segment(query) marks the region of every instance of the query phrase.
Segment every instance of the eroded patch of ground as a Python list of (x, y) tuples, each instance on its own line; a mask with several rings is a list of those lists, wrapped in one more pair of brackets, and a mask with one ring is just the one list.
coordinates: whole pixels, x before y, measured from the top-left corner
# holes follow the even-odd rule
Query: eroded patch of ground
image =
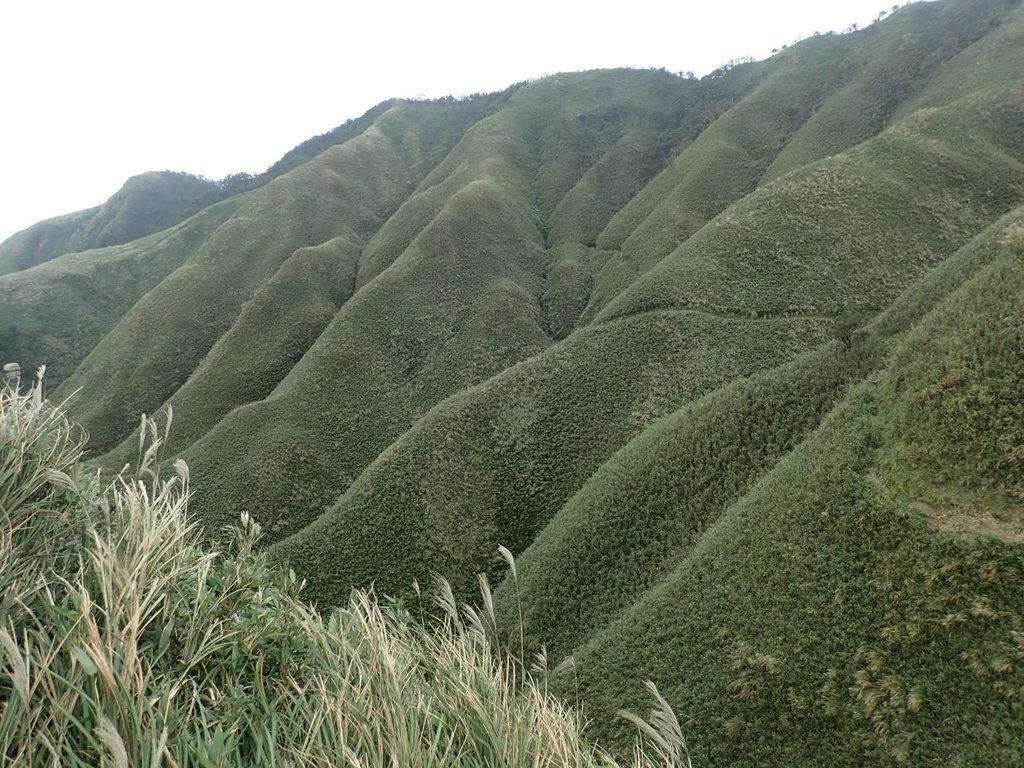
[[(1019, 504), (1016, 499), (1005, 495), (985, 492), (967, 493), (940, 486), (921, 483), (919, 479), (914, 490), (903, 489), (904, 498), (909, 495), (919, 496), (909, 504), (927, 519), (934, 530), (952, 532), (964, 537), (979, 535), (994, 536), (1011, 543), (1024, 543), (1024, 505)], [(872, 473), (868, 476), (879, 490), (889, 498), (895, 494), (889, 483), (878, 474)], [(922, 500), (918, 494), (928, 493), (929, 501)]]
[(934, 529), (954, 532), (966, 537), (973, 535), (991, 535), (1010, 542), (1024, 542), (1024, 510), (1010, 506), (994, 508), (985, 508), (973, 505), (951, 506), (936, 506), (920, 501), (914, 501), (912, 506), (926, 516)]

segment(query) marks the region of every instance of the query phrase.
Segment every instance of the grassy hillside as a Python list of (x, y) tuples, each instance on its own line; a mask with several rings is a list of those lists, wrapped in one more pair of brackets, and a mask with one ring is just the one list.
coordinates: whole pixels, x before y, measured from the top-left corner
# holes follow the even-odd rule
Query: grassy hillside
[(171, 227), (225, 197), (227, 192), (215, 182), (188, 174), (165, 171), (141, 174), (130, 178), (117, 193), (100, 206), (40, 222), (0, 243), (0, 275), (23, 270), (67, 253), (123, 244)]
[(1024, 184), (1024, 100), (1015, 84), (907, 117), (882, 134), (846, 153), (806, 166), (756, 191), (697, 233), (616, 298), (598, 317), (607, 318), (656, 309), (690, 307), (729, 312), (838, 314), (851, 311), (877, 311), (893, 300), (903, 287), (965, 242), (970, 236), (1019, 201)]
[[(499, 544), (522, 552), (571, 494), (621, 445), (661, 415), (734, 378), (772, 367), (830, 336), (828, 324), (801, 320), (733, 320), (689, 312), (666, 312), (605, 324), (576, 333), (563, 343), (439, 404), (372, 463), (330, 510), (305, 529), (274, 547), (274, 556), (303, 567), (311, 597), (330, 603), (343, 598), (350, 584), (373, 585), (390, 594), (409, 594), (414, 580), (425, 583), (433, 572), (449, 574), (457, 593), (467, 597), (475, 591), (475, 573), (494, 569), (494, 553)], [(390, 531), (386, 543), (378, 539), (381, 530)]]
[[(1017, 398), (1000, 393), (962, 408), (964, 397), (1004, 380), (1019, 394), (1020, 355), (986, 355), (987, 369), (961, 368), (956, 385), (943, 390), (931, 421), (904, 418), (906, 411), (934, 399), (935, 379), (944, 380), (936, 356), (973, 354), (972, 337), (991, 338), (993, 348), (1014, 348), (1022, 321), (1020, 246), (1003, 246), (990, 265), (953, 294), (899, 344), (890, 366), (855, 389), (810, 437), (697, 537), (654, 587), (576, 649), (574, 670), (562, 674), (557, 688), (567, 695), (580, 695), (606, 738), (620, 733), (608, 718), (608, 696), (623, 689), (616, 679), (642, 671), (656, 681), (676, 680), (668, 699), (692, 720), (695, 759), (721, 763), (776, 761), (815, 765), (879, 764), (891, 758), (911, 764), (1013, 765), (1020, 761), (1021, 743), (1015, 725), (1021, 681), (1022, 551), (1016, 538), (984, 526), (949, 533), (939, 518), (922, 515), (918, 486), (906, 484), (904, 476), (940, 478), (967, 493), (979, 487), (1005, 492), (1015, 479), (1014, 463), (1000, 465), (998, 488), (971, 467), (951, 473), (946, 453), (957, 454), (964, 433), (978, 435), (967, 445), (980, 456), (1011, 458), (1022, 446)], [(1003, 496), (1002, 515), (1020, 520), (1020, 498)], [(961, 506), (961, 513), (983, 522), (979, 507)], [(637, 645), (636, 637), (666, 638), (658, 644)], [(933, 454), (914, 454), (924, 439)], [(981, 418), (990, 428), (979, 434), (974, 424)], [(922, 335), (933, 337), (936, 344), (921, 345)], [(824, 749), (820, 734), (831, 734)]]
[[(220, 200), (255, 189), (298, 167), (332, 146), (344, 143), (368, 129), (377, 117), (401, 100), (394, 99), (381, 103), (358, 118), (351, 119), (332, 130), (303, 142), (291, 150), (265, 171), (259, 174), (235, 173), (216, 182), (189, 174), (169, 171), (144, 173), (130, 178), (117, 193), (100, 206), (42, 221), (0, 243), (0, 275), (28, 268), (65, 254), (126, 243), (170, 227)], [(501, 94), (479, 99), (471, 108), (443, 102), (447, 108), (436, 110), (451, 120), (451, 112), (458, 110), (466, 121), (482, 115)]]
[[(997, 19), (989, 19), (984, 35), (975, 43), (965, 48), (950, 60), (949, 64), (936, 71), (920, 94), (902, 105), (897, 112), (908, 113), (923, 108), (940, 106), (969, 95), (1005, 86), (1007, 82), (1018, 81), (1023, 54), (1019, 45), (1024, 36), (1024, 12), (1019, 3), (1006, 0), (1002, 2), (982, 3), (979, 7), (1006, 6), (1006, 11)], [(949, 13), (956, 13), (956, 24), (951, 26), (948, 34), (959, 35), (964, 28), (972, 37), (978, 21), (970, 19), (970, 14), (975, 5), (969, 2), (949, 6)], [(938, 5), (946, 12), (946, 4)]]
[[(322, 616), (302, 601), (294, 575), (274, 572), (254, 550), (260, 527), (245, 515), (233, 529), (229, 551), (205, 550), (187, 511), (189, 468), (179, 461), (171, 478), (160, 480), (147, 459), (136, 477), (121, 476), (108, 486), (78, 465), (85, 439), (81, 430), (42, 398), (41, 382), (21, 393), (16, 380), (0, 385), (0, 581), (0, 749), (10, 765), (161, 766), (336, 765), (340, 755), (352, 765), (395, 765), (445, 768), (520, 765), (616, 768), (619, 763), (582, 738), (580, 717), (545, 692), (540, 681), (513, 658), (489, 647), (481, 616), (462, 612), (441, 584), (431, 608), (436, 621), (427, 627), (398, 606), (365, 592), (354, 595), (345, 607)], [(657, 720), (633, 719), (653, 736), (637, 740), (632, 766), (681, 765), (685, 748), (672, 712), (656, 699)], [(159, 448), (155, 422), (149, 422), (149, 449)]]
[[(543, 269), (542, 242), (527, 194), (525, 172), (531, 165), (513, 131), (490, 118), (467, 136), (468, 149), (455, 149), (479, 156), (482, 161), (459, 179), (446, 203), (393, 264), (359, 290), (341, 310), (307, 354), (267, 400), (234, 412), (188, 452), (197, 469), (219, 463), (218, 480), (196, 495), (197, 508), (212, 515), (228, 514), (229, 507), (240, 504), (260, 514), (272, 539), (301, 528), (331, 502), (371, 460), (437, 400), (543, 348), (547, 344), (536, 299)], [(223, 466), (224, 451), (247, 451), (248, 459), (229, 468)], [(281, 474), (301, 480), (301, 487), (279, 484)]]
[(611, 222), (599, 241), (606, 248), (617, 241), (616, 230), (628, 226), (630, 230), (620, 247), (624, 259), (642, 272), (659, 261), (715, 215), (753, 190), (770, 162), (791, 134), (812, 114), (814, 107), (829, 92), (843, 47), (850, 44), (846, 37), (835, 40), (810, 40), (786, 54), (759, 65), (765, 77), (750, 93), (716, 119), (674, 159), (666, 175), (675, 181), (671, 190), (658, 194), (656, 206), (640, 222), (633, 223), (633, 209), (640, 201), (627, 207)]
[(1024, 310), (1020, 259), (1024, 252), (1024, 224), (1018, 222), (1003, 232), (1001, 246), (1007, 253), (984, 271), (983, 276), (963, 288), (930, 322), (914, 329), (893, 359), (889, 381), (890, 387), (893, 452), (889, 459), (896, 471), (918, 477), (910, 486), (920, 493), (947, 487), (953, 496), (989, 491), (994, 499), (1005, 496), (1008, 509), (1024, 500), (1024, 406), (1019, 397), (1024, 388), (1020, 358), (1024, 329), (1019, 322)]
[[(91, 432), (96, 449), (110, 448), (130, 433), (140, 412), (154, 411), (182, 386), (224, 333), (250, 318), (241, 311), (263, 283), (272, 278), (297, 251), (340, 237), (349, 237), (357, 243), (376, 230), (412, 189), (411, 167), (419, 156), (405, 141), (410, 111), (398, 107), (381, 115), (367, 131), (347, 143), (333, 147), (311, 162), (247, 195), (242, 206), (204, 242), (201, 249), (145, 297), (95, 349), (63, 387), (66, 393), (81, 387), (83, 406), (75, 414)], [(246, 392), (220, 382), (212, 416), (216, 418), (245, 401)], [(274, 389), (283, 370), (257, 370), (245, 387), (261, 396)], [(125, 390), (112, 397), (105, 383), (112, 374), (126, 378)], [(251, 331), (255, 347), (275, 344), (274, 334)], [(195, 431), (186, 428), (182, 437), (195, 438)], [(320, 327), (303, 337), (312, 342)], [(200, 427), (207, 430), (212, 424), (208, 421)]]
[[(1002, 252), (1002, 244), (1024, 218), (1024, 208), (988, 228), (924, 280), (910, 288), (892, 307), (845, 343), (835, 342), (782, 366), (720, 388), (658, 421), (608, 460), (560, 510), (519, 559), (519, 578), (515, 584), (505, 582), (495, 593), (496, 606), (505, 619), (523, 612), (528, 646), (535, 649), (544, 643), (553, 662), (563, 659), (597, 627), (606, 624), (669, 570), (721, 514), (814, 428), (822, 416), (852, 384), (883, 365), (889, 345)], [(908, 340), (904, 349), (916, 349), (917, 343)], [(562, 608), (569, 603), (575, 607), (570, 614)], [(1003, 322), (1012, 323), (1016, 316), (1008, 315)]]
[[(959, 56), (978, 58), (979, 52), (973, 44), (1002, 26), (1006, 29), (1008, 15), (1017, 4), (1009, 0), (959, 0), (954, 2), (912, 4), (894, 12), (885, 23), (872, 25), (858, 34), (837, 66), (835, 77), (839, 86), (802, 126), (765, 172), (762, 183), (772, 180), (803, 165), (846, 150), (879, 133), (900, 113), (909, 113), (906, 104), (915, 100), (924, 91), (943, 94), (945, 104), (953, 100), (948, 89), (935, 87), (949, 70), (962, 72), (962, 62), (951, 63)], [(1012, 71), (1013, 62), (1001, 57), (1000, 65), (1004, 77)]]
[[(932, 263), (950, 254), (1022, 195), (1022, 166), (1004, 151), (1023, 148), (1021, 104), (1009, 98), (987, 124), (988, 141), (970, 143), (958, 133), (973, 121), (977, 102), (957, 102), (923, 120), (909, 118), (848, 154), (816, 163), (742, 199), (619, 297), (602, 316), (610, 320), (576, 332), (536, 360), (524, 363), (475, 392), (456, 395), (383, 454), (322, 518), (275, 549), (282, 559), (307, 566), (314, 595), (329, 601), (339, 600), (348, 585), (375, 583), (389, 592), (403, 592), (434, 570), (447, 574), (465, 590), (472, 589), (472, 573), (487, 568), (497, 543), (521, 552), (587, 478), (652, 419), (729, 379), (775, 365), (840, 333), (838, 326), (886, 306)], [(775, 430), (781, 418), (793, 432), (771, 437), (775, 446), (757, 461), (741, 460), (752, 475), (726, 480), (719, 467), (700, 470), (732, 485), (734, 494), (774, 464), (796, 439), (815, 424), (843, 381), (863, 363), (825, 363), (790, 375), (808, 379), (809, 392), (797, 387), (788, 406), (778, 392), (756, 396), (748, 407), (717, 399), (709, 409), (733, 413), (739, 421), (714, 438), (741, 453), (753, 448), (735, 441), (746, 430)], [(656, 340), (666, 329), (719, 355), (731, 351), (734, 337), (758, 354), (741, 365), (705, 357), (691, 347), (667, 348)], [(677, 306), (709, 309), (712, 315), (658, 311), (642, 293), (649, 286)], [(593, 522), (600, 508), (619, 518), (622, 506), (600, 498), (578, 514)], [(967, 156), (956, 156), (933, 136), (956, 137), (962, 148), (982, 146)], [(577, 611), (576, 640), (587, 634), (580, 601), (571, 596)], [(637, 557), (657, 579), (656, 559), (648, 553)], [(651, 483), (657, 495), (673, 482), (660, 474)], [(552, 627), (542, 620), (538, 634), (553, 643)], [(625, 515), (623, 538), (631, 536), (634, 516)], [(558, 613), (570, 595), (559, 595), (550, 609)], [(677, 467), (673, 452), (659, 447), (658, 454)], [(386, 547), (375, 541), (380, 530), (391, 532)], [(785, 378), (777, 387), (794, 391), (794, 381)], [(572, 590), (574, 579), (551, 578)], [(781, 340), (811, 332), (793, 345)], [(704, 455), (708, 447), (681, 449)], [(608, 328), (625, 317), (636, 321)], [(556, 375), (535, 378), (547, 368)]]
[[(597, 123), (602, 124), (607, 79), (618, 93), (653, 107), (667, 77), (660, 73), (615, 72), (577, 75), (562, 84), (543, 82), (524, 87), (508, 100), (506, 108), (475, 124), (363, 249), (354, 297), (344, 305), (307, 354), (268, 399), (232, 414), (189, 450), (189, 459), (197, 468), (218, 465), (217, 480), (197, 493), (196, 509), (213, 521), (241, 506), (265, 517), (268, 535), (274, 540), (300, 530), (324, 511), (387, 445), (442, 399), (544, 349), (550, 342), (542, 297), (547, 263), (536, 195), (545, 188), (571, 189), (585, 168), (554, 165), (544, 147), (564, 141), (561, 131), (567, 114), (598, 110)], [(624, 127), (619, 120), (597, 133), (585, 128), (597, 147), (614, 145)], [(569, 93), (558, 110), (550, 110), (552, 88)], [(222, 459), (229, 454), (246, 458), (227, 469)], [(651, 83), (650, 91), (634, 89), (637, 82)], [(279, 481), (281, 476), (292, 478), (285, 487)]]
[(56, 384), (68, 378), (87, 355), (122, 319), (137, 302), (201, 248), (215, 231), (240, 206), (240, 199), (231, 199), (208, 208), (180, 225), (125, 245), (66, 255), (31, 269), (0, 277), (0, 359), (19, 361), (26, 372), (45, 364), (49, 370), (48, 379)]
[(516, 583), (504, 583), (494, 596), (501, 616), (506, 619), (523, 612), (527, 645), (534, 650), (545, 644), (550, 658), (559, 661), (666, 575), (695, 541), (730, 506), (810, 432), (850, 384), (869, 370), (876, 355), (865, 349), (850, 350), (837, 342), (780, 367), (721, 387), (664, 418), (605, 461), (540, 532), (519, 559), (520, 576)]
[[(459, 599), (477, 599), (479, 571), (494, 580), (492, 640), (520, 654), (543, 653), (556, 671), (549, 685), (591, 719), (603, 744), (626, 750), (633, 734), (614, 710), (645, 705), (635, 681), (653, 678), (687, 721), (699, 762), (717, 765), (1018, 764), (1024, 751), (1014, 725), (1019, 714), (1024, 474), (1020, 305), (1024, 195), (1024, 6), (1017, 0), (945, 0), (903, 7), (862, 31), (814, 36), (764, 61), (728, 65), (701, 79), (654, 71), (610, 70), (556, 75), (465, 100), (390, 101), (297, 149), (262, 176), (231, 179), (233, 196), (162, 231), (131, 242), (62, 256), (0, 278), (0, 362), (47, 363), (58, 375), (55, 399), (79, 391), (69, 407), (92, 435), (94, 465), (114, 471), (137, 456), (139, 414), (174, 409), (174, 426), (161, 456), (187, 459), (193, 478), (190, 512), (214, 543), (243, 511), (261, 523), (269, 561), (292, 568), (319, 607), (346, 606), (353, 586), (415, 602), (418, 588), (440, 572)], [(499, 545), (519, 558), (511, 574)]]

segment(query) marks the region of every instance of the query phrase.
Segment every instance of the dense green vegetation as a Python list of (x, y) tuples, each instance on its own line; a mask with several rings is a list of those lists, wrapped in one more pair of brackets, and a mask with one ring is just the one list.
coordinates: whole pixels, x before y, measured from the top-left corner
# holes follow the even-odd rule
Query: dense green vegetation
[(17, 360), (27, 371), (46, 364), (55, 383), (68, 378), (94, 347), (129, 314), (135, 304), (192, 256), (237, 208), (240, 200), (224, 201), (201, 212), (180, 225), (127, 244), (71, 254), (0, 278), (0, 352), (5, 360)]
[[(155, 288), (108, 334), (64, 385), (65, 394), (81, 387), (86, 406), (77, 412), (98, 448), (110, 448), (130, 433), (138, 413), (154, 411), (181, 387), (205, 357), (214, 368), (213, 374), (234, 372), (218, 365), (217, 341), (227, 332), (249, 336), (252, 343), (240, 347), (247, 356), (251, 345), (274, 345), (281, 334), (294, 333), (296, 344), (311, 343), (322, 326), (309, 331), (295, 327), (295, 320), (280, 320), (281, 330), (263, 335), (258, 323), (276, 322), (277, 309), (254, 298), (260, 286), (276, 277), (297, 251), (340, 238), (349, 238), (356, 249), (386, 220), (413, 187), (412, 165), (419, 158), (418, 147), (407, 136), (415, 109), (396, 108), (382, 114), (369, 130), (346, 144), (333, 147), (311, 162), (246, 195), (237, 211), (204, 241), (201, 248)], [(217, 419), (253, 392), (259, 397), (271, 392), (287, 369), (257, 369), (247, 378), (246, 391), (234, 391), (235, 381), (212, 380), (202, 388), (206, 404), (202, 410)], [(112, 398), (107, 383), (111, 376), (124, 377), (124, 391)], [(212, 425), (209, 421), (182, 430), (182, 439), (191, 439)], [(265, 307), (254, 329), (252, 314)], [(176, 401), (187, 405), (188, 397), (184, 390)]]
[[(664, 578), (575, 649), (575, 665), (560, 676), (558, 690), (583, 699), (606, 739), (618, 732), (606, 716), (628, 675), (642, 673), (659, 682), (676, 681), (668, 699), (692, 721), (694, 759), (727, 764), (743, 761), (844, 765), (905, 761), (915, 764), (1015, 765), (1023, 749), (1018, 731), (1024, 650), (1021, 644), (1024, 550), (981, 526), (952, 534), (920, 514), (924, 481), (940, 482), (945, 503), (972, 502), (971, 489), (990, 485), (984, 457), (993, 456), (1002, 487), (1018, 476), (1021, 427), (1018, 384), (1012, 402), (998, 395), (957, 408), (957, 401), (1005, 382), (1019, 382), (1023, 369), (1019, 354), (986, 356), (987, 366), (951, 368), (955, 383), (938, 395), (941, 417), (907, 420), (907, 409), (929, 408), (942, 359), (974, 336), (991, 337), (993, 347), (1013, 346), (1021, 328), (1020, 282), (1024, 274), (1018, 248), (1006, 248), (901, 341), (890, 365), (855, 389), (808, 439), (671, 558)], [(981, 472), (948, 459), (969, 450), (981, 457)], [(631, 560), (613, 541), (602, 552), (629, 567)], [(564, 570), (536, 579), (539, 588), (572, 578)], [(636, 644), (636, 637), (672, 637), (671, 643)], [(1020, 506), (1005, 502), (1001, 513), (1020, 519)], [(828, 756), (821, 750), (821, 733), (829, 733)], [(532, 566), (537, 571), (561, 561), (547, 559)], [(921, 334), (936, 337), (935, 345), (921, 345)], [(535, 602), (523, 586), (524, 604)]]
[[(529, 648), (546, 644), (550, 658), (559, 660), (665, 576), (710, 525), (812, 430), (849, 384), (870, 369), (876, 355), (866, 349), (851, 350), (836, 342), (779, 368), (719, 388), (659, 421), (607, 460), (565, 504), (520, 558), (521, 577), (515, 585), (503, 584), (494, 597), (502, 615), (523, 611)], [(564, 611), (563, 605), (573, 605), (572, 613)]]
[[(303, 602), (294, 574), (273, 571), (255, 550), (260, 527), (246, 515), (233, 527), (230, 551), (204, 550), (187, 512), (189, 468), (178, 460), (171, 478), (160, 480), (153, 461), (168, 433), (144, 419), (144, 449), (134, 477), (125, 475), (106, 486), (78, 464), (85, 440), (80, 429), (42, 398), (42, 381), (21, 393), (17, 377), (0, 388), (0, 587), (0, 751), (11, 765), (127, 766), (333, 766), (338, 764), (476, 768), (513, 765), (614, 767), (619, 764), (581, 738), (581, 719), (542, 689), (541, 679), (489, 643), (484, 627), (494, 618), (461, 609), (440, 581), (436, 601), (421, 608), (435, 617), (427, 627), (395, 603), (381, 602), (370, 592), (354, 593), (345, 607), (322, 616)], [(633, 766), (682, 765), (686, 749), (672, 712), (659, 699), (651, 722), (632, 717), (653, 738), (637, 741)]]
[[(425, 581), (433, 571), (450, 574), (454, 588), (467, 598), (475, 588), (474, 573), (490, 569), (497, 543), (522, 551), (573, 492), (625, 442), (668, 411), (739, 376), (772, 367), (798, 352), (820, 343), (830, 330), (821, 323), (789, 320), (741, 320), (717, 318), (694, 312), (667, 312), (603, 324), (578, 332), (561, 344), (439, 404), (379, 457), (325, 515), (307, 528), (275, 546), (275, 555), (288, 561), (309, 563), (310, 595), (332, 602), (343, 597), (349, 584), (373, 584), (391, 594), (408, 593), (414, 580)], [(392, 532), (386, 541), (378, 540), (381, 529)]]
[(227, 196), (225, 190), (215, 182), (188, 174), (165, 171), (147, 173), (132, 177), (108, 200), (100, 206), (38, 223), (0, 243), (0, 275), (26, 269), (66, 253), (123, 244), (170, 227)]
[[(371, 588), (415, 606), (420, 586), (441, 573), (457, 600), (480, 600), (478, 571), (494, 581), (492, 640), (522, 656), (541, 652), (556, 670), (548, 685), (582, 710), (602, 744), (627, 751), (633, 733), (615, 710), (646, 707), (637, 680), (653, 679), (685, 720), (695, 758), (709, 765), (1019, 764), (1024, 586), (1024, 284), (1024, 11), (1019, 0), (943, 0), (906, 6), (856, 33), (816, 35), (764, 61), (728, 65), (701, 79), (659, 71), (614, 70), (562, 74), (461, 100), (391, 101), (295, 149), (263, 175), (233, 177), (217, 185), (223, 200), (136, 240), (63, 255), (0, 277), (0, 360), (47, 366), (55, 389), (91, 436), (92, 464), (113, 473), (137, 457), (139, 414), (173, 409), (175, 427), (162, 450), (192, 468), (190, 510), (212, 548), (243, 511), (262, 525), (265, 562), (293, 569), (318, 607), (350, 606), (350, 590)], [(512, 578), (499, 546), (519, 558)]]
[(1024, 252), (1024, 225), (1017, 223), (1004, 231), (1002, 248), (1007, 252), (960, 292), (955, 302), (948, 302), (927, 323), (913, 329), (902, 348), (893, 357), (888, 391), (893, 405), (892, 434), (894, 466), (926, 477), (930, 484), (964, 491), (985, 490), (1005, 494), (1017, 502), (1024, 500), (1024, 406), (1020, 396), (1024, 389), (1024, 368), (1020, 363), (1024, 330), (1019, 321), (1024, 311), (1024, 295), (1020, 262)]

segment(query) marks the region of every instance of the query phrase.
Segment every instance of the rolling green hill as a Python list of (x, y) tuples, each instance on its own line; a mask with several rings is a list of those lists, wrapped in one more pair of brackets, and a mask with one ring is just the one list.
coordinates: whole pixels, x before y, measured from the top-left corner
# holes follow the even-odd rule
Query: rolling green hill
[(165, 171), (140, 174), (129, 179), (118, 192), (100, 206), (40, 222), (0, 243), (0, 275), (32, 267), (66, 253), (123, 244), (170, 227), (225, 197), (227, 190), (209, 180), (183, 173)]
[[(295, 149), (262, 176), (232, 179), (229, 197), (193, 210), (166, 203), (167, 222), (132, 235), (133, 208), (122, 200), (104, 213), (74, 214), (28, 256), (26, 231), (1, 246), (0, 300), (0, 358), (47, 367), (51, 391), (90, 432), (93, 464), (110, 471), (136, 460), (139, 413), (175, 412), (164, 459), (184, 458), (192, 470), (191, 510), (213, 540), (245, 510), (262, 524), (270, 560), (293, 569), (319, 605), (345, 605), (354, 587), (415, 601), (417, 586), (442, 573), (462, 600), (478, 597), (477, 572), (494, 582), (495, 640), (518, 652), (547, 654), (550, 687), (593, 719), (592, 735), (613, 749), (627, 750), (633, 736), (614, 712), (645, 707), (636, 680), (653, 679), (684, 720), (693, 758), (700, 765), (1019, 765), (1024, 759), (1019, 723), (1024, 672), (1024, 9), (1018, 0), (942, 0), (905, 6), (862, 31), (814, 36), (764, 61), (728, 65), (701, 79), (661, 71), (611, 70), (561, 74), (463, 100), (391, 101)], [(517, 555), (515, 574), (497, 553), (500, 545)]]
[[(609, 524), (566, 515), (567, 532), (592, 560), (602, 553), (613, 558), (594, 579), (603, 606), (625, 605), (617, 615), (598, 615), (598, 629), (574, 647), (575, 665), (559, 674), (557, 689), (583, 699), (606, 739), (622, 738), (606, 715), (629, 698), (626, 681), (638, 673), (676, 685), (669, 698), (692, 719), (692, 749), (710, 765), (739, 762), (849, 765), (882, 764), (894, 758), (913, 764), (1014, 765), (1020, 757), (1019, 711), (1024, 655), (1020, 596), (1024, 585), (1020, 480), (1021, 413), (1022, 240), (1015, 247), (995, 246), (989, 262), (896, 344), (891, 363), (853, 389), (808, 437), (736, 501), (719, 491), (714, 514), (669, 522), (690, 535), (657, 540), (676, 545), (660, 556), (662, 576), (636, 600), (624, 600), (650, 572), (646, 552), (637, 557), (604, 531)], [(535, 572), (537, 595), (523, 600), (543, 611), (552, 598), (542, 592), (588, 583), (569, 569), (555, 542), (535, 545), (540, 562), (521, 562), (521, 569)], [(620, 472), (582, 489), (578, 506), (602, 490), (642, 502), (651, 494), (625, 481)], [(638, 441), (627, 461), (639, 462), (647, 478), (662, 457)], [(967, 525), (951, 526), (942, 509), (952, 511)], [(671, 638), (668, 642), (637, 644), (636, 637)]]

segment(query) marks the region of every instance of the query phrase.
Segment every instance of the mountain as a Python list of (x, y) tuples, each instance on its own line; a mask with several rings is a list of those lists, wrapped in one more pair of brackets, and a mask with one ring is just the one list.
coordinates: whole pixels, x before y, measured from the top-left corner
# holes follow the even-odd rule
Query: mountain
[[(1024, 11), (1018, 0), (943, 0), (909, 5), (857, 33), (815, 35), (762, 62), (731, 64), (700, 80), (660, 71), (614, 70), (562, 74), (464, 100), (391, 101), (292, 152), (265, 176), (242, 180), (227, 197), (137, 239), (57, 256), (0, 277), (0, 356), (28, 368), (45, 362), (52, 391), (90, 431), (96, 466), (114, 470), (136, 459), (138, 415), (174, 407), (167, 458), (182, 456), (192, 469), (192, 509), (213, 539), (244, 510), (261, 522), (272, 559), (294, 569), (320, 604), (345, 604), (354, 585), (407, 599), (436, 572), (448, 577), (460, 598), (477, 596), (476, 572), (490, 575), (502, 639), (527, 654), (546, 648), (552, 689), (582, 707), (601, 743), (627, 749), (632, 735), (614, 712), (647, 706), (636, 681), (652, 678), (684, 719), (694, 761), (710, 765), (1017, 765), (1024, 757), (1019, 721), (1024, 677), (1024, 363), (1020, 355), (1024, 312)], [(518, 556), (514, 574), (495, 552), (501, 544)]]
[(123, 244), (167, 228), (211, 205), (224, 196), (221, 187), (215, 182), (188, 174), (165, 171), (140, 174), (131, 178), (105, 203), (96, 207), (42, 221), (12, 236), (0, 244), (0, 275), (26, 269), (67, 253)]
[(168, 171), (143, 173), (129, 179), (118, 192), (100, 206), (42, 221), (0, 242), (0, 275), (26, 269), (64, 254), (126, 243), (171, 227), (222, 199), (256, 188), (300, 165), (334, 144), (346, 141), (367, 128), (375, 117), (389, 106), (391, 102), (384, 102), (357, 119), (351, 119), (332, 130), (302, 142), (261, 174), (236, 173), (216, 181), (185, 173)]

